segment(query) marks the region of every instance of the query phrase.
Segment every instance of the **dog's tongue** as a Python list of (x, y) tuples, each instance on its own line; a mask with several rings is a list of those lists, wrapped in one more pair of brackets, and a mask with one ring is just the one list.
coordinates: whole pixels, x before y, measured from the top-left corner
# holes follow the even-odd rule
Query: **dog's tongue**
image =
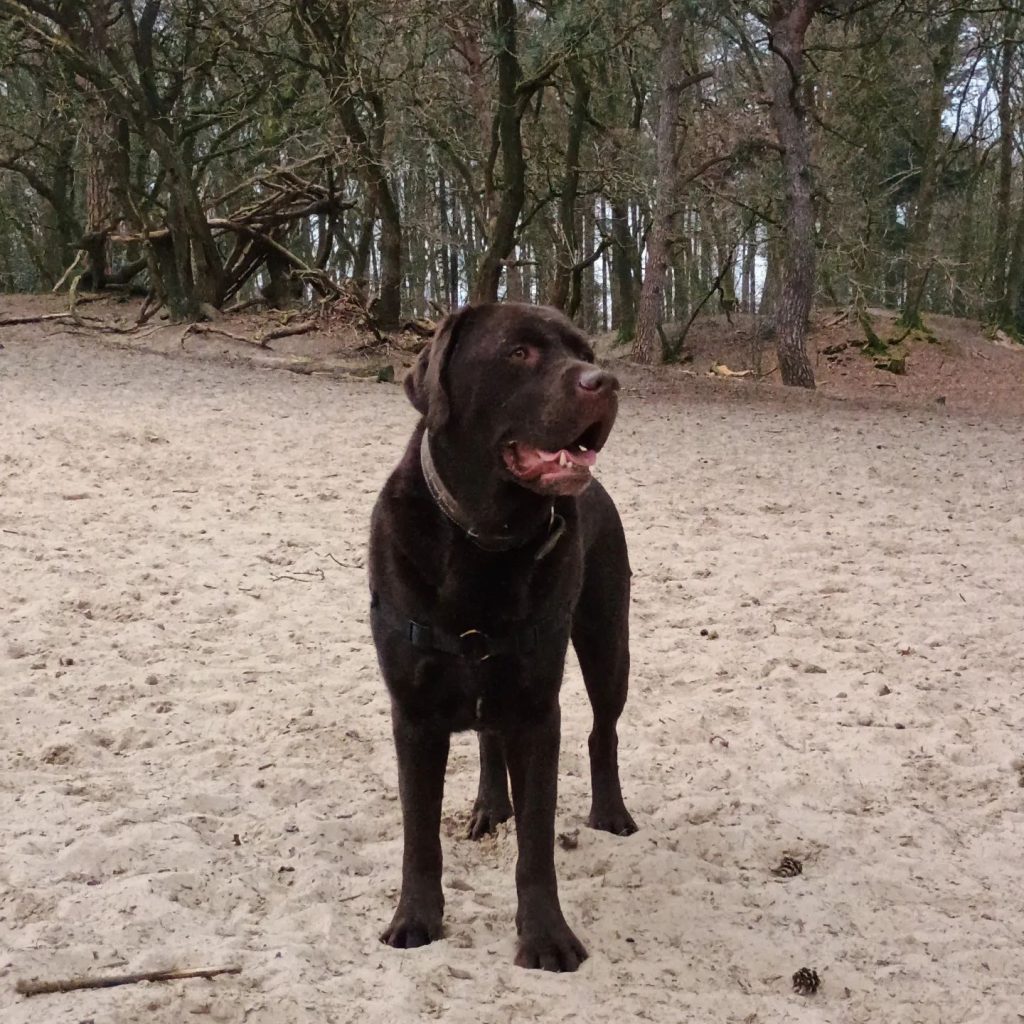
[(533, 447), (519, 443), (515, 445), (514, 456), (518, 475), (525, 478), (535, 478), (568, 469), (587, 470), (595, 464), (597, 452), (589, 450), (572, 450), (567, 448), (551, 451)]

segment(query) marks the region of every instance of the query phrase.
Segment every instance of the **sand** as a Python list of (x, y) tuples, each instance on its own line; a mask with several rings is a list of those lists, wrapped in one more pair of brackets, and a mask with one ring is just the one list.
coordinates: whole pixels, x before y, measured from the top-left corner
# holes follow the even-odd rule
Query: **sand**
[[(475, 738), (454, 741), (444, 823), (447, 938), (423, 950), (395, 952), (377, 942), (398, 893), (401, 830), (387, 704), (368, 634), (364, 547), (369, 508), (415, 420), (399, 389), (105, 348), (61, 334), (29, 341), (8, 329), (0, 356), (0, 1013), (3, 1024), (177, 1024), (194, 1019), (255, 1023), (452, 1021), (1018, 1022), (1024, 1012), (1024, 588), (1024, 428), (945, 413), (655, 396), (629, 391), (598, 472), (622, 509), (635, 573), (632, 693), (620, 731), (624, 793), (642, 831), (626, 840), (586, 829), (588, 708), (574, 661), (566, 672), (558, 831), (580, 830), (577, 848), (557, 850), (563, 908), (592, 955), (575, 976), (514, 969), (514, 830), (475, 844), (462, 839), (475, 786)], [(16, 978), (239, 964), (239, 976), (24, 998), (14, 992)], [(817, 995), (794, 994), (790, 977), (812, 966), (823, 980)], [(783, 880), (770, 872), (786, 854), (802, 860), (803, 874)]]

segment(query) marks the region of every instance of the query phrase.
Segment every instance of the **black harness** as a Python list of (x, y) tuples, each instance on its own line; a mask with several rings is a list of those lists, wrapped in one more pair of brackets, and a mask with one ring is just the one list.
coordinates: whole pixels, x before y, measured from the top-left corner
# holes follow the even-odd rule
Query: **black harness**
[(447, 632), (407, 618), (381, 602), (376, 592), (371, 597), (371, 621), (403, 635), (414, 648), (425, 651), (436, 651), (462, 658), (472, 662), (482, 662), (496, 656), (510, 655), (527, 656), (534, 652), (545, 637), (568, 633), (571, 619), (566, 615), (552, 616), (500, 636), (494, 636), (474, 628), (458, 634)]

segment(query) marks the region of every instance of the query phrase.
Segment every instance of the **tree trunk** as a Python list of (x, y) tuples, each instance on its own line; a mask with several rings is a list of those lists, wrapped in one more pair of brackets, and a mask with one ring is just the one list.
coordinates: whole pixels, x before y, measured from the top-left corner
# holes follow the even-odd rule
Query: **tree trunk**
[(905, 300), (899, 323), (908, 328), (919, 329), (923, 326), (921, 316), (928, 276), (931, 268), (928, 254), (932, 220), (938, 185), (938, 152), (945, 106), (945, 87), (953, 61), (961, 23), (964, 17), (963, 11), (955, 11), (939, 29), (939, 49), (932, 61), (932, 78), (924, 114), (923, 135), (921, 142), (921, 165), (917, 199), (908, 237), (908, 255)]
[(587, 117), (590, 88), (578, 61), (572, 60), (568, 62), (568, 69), (573, 85), (574, 93), (569, 125), (562, 190), (559, 207), (559, 231), (555, 248), (556, 258), (556, 268), (549, 300), (551, 306), (564, 310), (569, 299), (570, 281), (575, 265), (579, 261), (580, 247), (576, 231), (577, 219), (576, 203), (580, 174), (580, 151)]
[(370, 258), (374, 231), (376, 207), (373, 198), (368, 194), (364, 199), (362, 216), (354, 249), (354, 258), (352, 276), (355, 280), (365, 283), (369, 277)]
[(782, 152), (785, 194), (785, 237), (786, 247), (780, 296), (772, 318), (782, 382), (787, 386), (815, 387), (813, 368), (807, 354), (806, 338), (815, 281), (815, 246), (811, 183), (810, 150), (803, 103), (800, 96), (805, 33), (821, 0), (772, 0), (770, 25), (770, 48), (773, 52), (771, 116)]
[[(355, 91), (358, 87), (358, 68), (352, 68), (352, 11), (348, 0), (300, 0), (297, 6), (297, 21), (306, 40), (317, 49), (320, 60), (319, 71), (324, 80), (342, 128), (358, 159), (359, 171), (381, 225), (379, 260), (379, 289), (373, 307), (374, 315), (384, 327), (396, 326), (401, 320), (402, 256), (402, 237), (401, 214), (381, 150), (383, 133), (365, 127), (360, 116), (359, 101)], [(371, 120), (383, 121), (382, 102), (378, 95)]]
[[(126, 124), (108, 107), (95, 85), (81, 78), (79, 84), (86, 97), (83, 122), (85, 170), (85, 235), (83, 241), (87, 259), (83, 277), (96, 291), (105, 288), (109, 271), (108, 248), (108, 233), (116, 227), (128, 184), (129, 137)], [(93, 16), (90, 20), (90, 56), (101, 62), (109, 42), (108, 35), (112, 19), (112, 0), (101, 0), (93, 5)]]
[(381, 223), (380, 246), (380, 281), (378, 295), (373, 304), (373, 314), (381, 325), (387, 327), (397, 326), (401, 319), (402, 251), (402, 231), (400, 210), (382, 167), (378, 166), (369, 172), (373, 180), (371, 191), (375, 198)]
[(685, 220), (682, 229), (685, 237), (683, 241), (675, 246), (672, 264), (672, 319), (678, 323), (685, 323), (689, 313), (689, 265), (691, 257), (691, 239), (686, 231)]
[(1010, 256), (1010, 212), (1012, 183), (1015, 112), (1012, 102), (1012, 92), (1014, 76), (1014, 58), (1019, 45), (1016, 39), (1017, 11), (1007, 8), (1000, 56), (998, 113), (1000, 126), (999, 149), (999, 172), (996, 203), (996, 219), (993, 243), (990, 294), (990, 318), (996, 326), (1007, 328), (1013, 324), (1013, 303), (1007, 285), (1007, 275)]
[(517, 45), (515, 0), (495, 0), (494, 34), (497, 47), (498, 90), (497, 133), (500, 144), (503, 176), (500, 201), (489, 243), (480, 260), (473, 288), (473, 299), (478, 302), (496, 302), (504, 262), (514, 248), (518, 221), (525, 199), (525, 184), (526, 168), (521, 135), (521, 124), (524, 102), (518, 93), (521, 76)]
[(755, 313), (755, 265), (757, 249), (756, 232), (756, 227), (753, 227), (744, 245), (742, 264), (742, 278), (741, 288), (743, 313), (751, 314)]
[(58, 281), (70, 261), (81, 236), (81, 226), (75, 215), (75, 205), (76, 179), (74, 161), (75, 142), (72, 135), (57, 139), (54, 145), (55, 157), (52, 173), (51, 187), (47, 192), (47, 198), (50, 205), (45, 214), (46, 234), (46, 243), (42, 248), (39, 261), (39, 269), (50, 285)]
[(737, 300), (735, 288), (735, 260), (736, 246), (730, 248), (726, 239), (726, 230), (721, 218), (709, 207), (706, 214), (713, 238), (716, 269), (716, 276), (719, 281), (719, 302), (721, 310), (728, 315), (737, 310)]
[(648, 240), (646, 264), (637, 311), (636, 331), (631, 354), (636, 362), (650, 364), (661, 359), (660, 330), (663, 308), (665, 282), (670, 261), (670, 232), (676, 188), (676, 151), (677, 125), (681, 87), (679, 64), (683, 24), (680, 10), (676, 9), (664, 29), (659, 58), (658, 76), (660, 103), (657, 133), (657, 178), (652, 228)]
[(1007, 318), (1007, 328), (1012, 330), (1018, 337), (1024, 335), (1024, 201), (1019, 208), (1006, 283), (1007, 304), (1009, 312)]
[(618, 340), (622, 343), (632, 342), (635, 332), (636, 300), (633, 270), (635, 259), (635, 247), (629, 225), (629, 211), (626, 201), (612, 199), (611, 204), (611, 233), (613, 240), (611, 254), (613, 286), (611, 327), (617, 330)]

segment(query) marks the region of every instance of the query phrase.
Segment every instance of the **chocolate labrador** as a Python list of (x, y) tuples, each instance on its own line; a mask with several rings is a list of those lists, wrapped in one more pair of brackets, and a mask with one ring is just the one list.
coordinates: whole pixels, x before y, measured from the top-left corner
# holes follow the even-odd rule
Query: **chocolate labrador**
[(622, 799), (617, 762), (617, 722), (627, 695), (630, 572), (624, 535), (616, 507), (590, 472), (616, 418), (618, 380), (596, 364), (586, 338), (557, 310), (517, 304), (467, 307), (445, 319), (406, 380), (406, 393), (422, 418), (373, 510), (369, 551), (372, 632), (390, 696), (404, 830), (401, 896), (394, 917), (381, 939), (393, 947), (418, 947), (441, 937), (443, 907), (440, 820), (450, 733), (468, 729), (478, 730), (482, 772), (468, 832), (477, 839), (514, 814), (518, 845), (517, 966), (574, 972), (588, 954), (564, 919), (559, 903), (554, 863), (554, 834), (560, 730), (559, 691), (571, 636), (594, 713), (589, 741), (592, 787), (589, 826), (625, 836), (637, 829)]

